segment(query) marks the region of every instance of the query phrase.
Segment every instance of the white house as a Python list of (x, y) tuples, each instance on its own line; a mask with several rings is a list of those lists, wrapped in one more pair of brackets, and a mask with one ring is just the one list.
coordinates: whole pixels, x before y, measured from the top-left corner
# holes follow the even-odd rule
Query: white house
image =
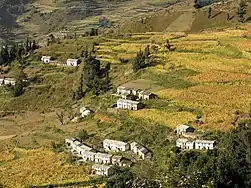
[(139, 99), (148, 100), (152, 99), (156, 97), (156, 95), (150, 92), (146, 91), (140, 91), (138, 94)]
[(87, 107), (83, 107), (80, 109), (80, 113), (82, 117), (86, 117), (90, 115), (92, 115), (90, 114), (94, 112)]
[(195, 129), (187, 125), (181, 124), (179, 125), (177, 125), (176, 130), (177, 134), (182, 135), (183, 133), (194, 132)]
[(67, 64), (66, 62), (67, 66), (80, 66), (78, 65), (82, 62), (78, 59), (67, 59)]
[(117, 108), (124, 109), (134, 110), (138, 110), (144, 108), (144, 106), (141, 102), (129, 100), (123, 99), (119, 99), (117, 102)]
[(112, 156), (113, 155), (102, 153), (96, 153), (95, 156), (95, 161), (96, 163), (105, 164), (111, 164)]
[(49, 63), (51, 61), (52, 57), (50, 56), (42, 56), (41, 61), (45, 63)]
[(185, 149), (194, 149), (194, 141), (189, 141), (188, 139), (184, 138), (180, 138), (176, 140), (176, 145), (178, 148)]
[(214, 149), (216, 145), (216, 141), (214, 140), (195, 140), (195, 149)]
[(65, 141), (66, 145), (69, 147), (73, 147), (73, 144), (76, 139), (72, 137), (68, 137), (70, 138), (66, 138)]
[(16, 84), (16, 80), (14, 78), (10, 77), (7, 75), (0, 75), (0, 86), (3, 85), (15, 85)]
[(128, 143), (120, 141), (115, 140), (105, 139), (103, 142), (103, 146), (105, 150), (110, 151), (126, 151), (130, 149), (130, 145)]
[(121, 165), (121, 164), (123, 157), (118, 155), (114, 155), (113, 157), (112, 155), (112, 164), (115, 165)]
[(109, 176), (113, 174), (114, 174), (115, 171), (113, 166), (112, 165), (108, 165), (94, 164), (92, 167), (92, 172), (95, 174), (103, 176)]
[(95, 161), (95, 157), (96, 153), (91, 151), (86, 151), (82, 153), (82, 157), (84, 161)]
[(142, 145), (136, 142), (132, 142), (130, 145), (131, 151), (136, 154), (140, 156), (139, 157), (143, 159), (143, 160), (147, 158), (151, 158), (152, 156), (152, 152)]
[(83, 152), (88, 151), (93, 151), (93, 148), (90, 147), (86, 145), (81, 143), (82, 144), (78, 144), (76, 148), (77, 153), (81, 155), (82, 155)]
[(129, 88), (123, 86), (119, 86), (117, 89), (117, 94), (121, 94), (119, 95), (124, 94), (131, 94), (132, 93), (132, 89), (130, 88)]

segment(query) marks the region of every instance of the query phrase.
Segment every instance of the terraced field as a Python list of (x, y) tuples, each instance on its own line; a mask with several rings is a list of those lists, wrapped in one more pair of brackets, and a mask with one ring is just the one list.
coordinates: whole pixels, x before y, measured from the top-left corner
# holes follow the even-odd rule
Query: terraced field
[[(4, 90), (0, 89), (0, 99), (7, 110), (28, 111), (24, 114), (18, 114), (14, 116), (0, 117), (0, 140), (0, 152), (0, 182), (9, 186), (24, 187), (24, 180), (30, 185), (65, 184), (69, 182), (81, 182), (85, 185), (89, 180), (87, 166), (78, 166), (74, 164), (68, 164), (66, 153), (54, 154), (52, 143), (62, 143), (65, 136), (76, 135), (85, 128), (91, 136), (87, 141), (92, 146), (99, 148), (105, 136), (128, 141), (138, 138), (141, 142), (146, 143), (152, 147), (154, 151), (159, 152), (159, 148), (152, 143), (147, 136), (160, 136), (162, 141), (167, 136), (166, 132), (158, 131), (173, 128), (180, 123), (192, 124), (197, 129), (203, 131), (228, 131), (233, 127), (232, 123), (236, 111), (248, 112), (250, 108), (251, 96), (251, 56), (250, 51), (251, 47), (249, 29), (242, 29), (232, 29), (216, 32), (205, 32), (197, 34), (150, 32), (146, 33), (136, 33), (118, 38), (114, 37), (86, 37), (68, 40), (61, 40), (59, 44), (54, 44), (37, 50), (36, 55), (53, 55), (63, 62), (68, 58), (73, 56), (80, 57), (82, 51), (91, 46), (92, 42), (96, 42), (95, 48), (97, 56), (103, 67), (107, 62), (111, 63), (110, 75), (113, 86), (112, 90), (108, 93), (97, 97), (89, 94), (81, 100), (77, 101), (72, 100), (71, 93), (78, 69), (43, 65), (38, 62), (30, 62), (25, 71), (30, 78), (37, 74), (39, 81), (30, 86), (20, 98), (7, 97)], [(117, 98), (109, 95), (116, 91), (116, 87), (124, 84), (129, 87), (138, 87), (155, 92), (159, 98), (154, 100), (144, 101), (146, 108), (138, 111), (122, 111), (117, 114), (109, 114), (106, 109), (116, 102)], [(131, 63), (139, 50), (143, 50), (149, 44), (152, 57), (154, 64), (133, 74)], [(87, 105), (98, 112), (94, 117), (79, 123), (69, 123), (68, 111), (78, 111), (79, 107)], [(60, 126), (55, 111), (62, 109), (65, 113), (65, 125)], [(174, 51), (168, 51), (165, 47), (165, 43), (168, 38)], [(192, 123), (201, 116), (204, 124), (198, 125)], [(43, 168), (47, 173), (41, 173), (38, 168)], [(153, 50), (152, 46), (157, 46), (158, 50)], [(37, 112), (29, 115), (29, 110)], [(166, 158), (166, 152), (160, 157)], [(35, 163), (39, 163), (38, 167), (33, 167)], [(22, 171), (23, 166), (29, 166)], [(10, 176), (12, 181), (7, 181)], [(160, 160), (157, 156), (156, 161)]]

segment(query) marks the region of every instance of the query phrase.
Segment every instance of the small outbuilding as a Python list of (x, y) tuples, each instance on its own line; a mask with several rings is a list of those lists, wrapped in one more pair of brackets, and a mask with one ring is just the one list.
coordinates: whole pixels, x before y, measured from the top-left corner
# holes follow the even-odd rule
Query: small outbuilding
[(50, 56), (42, 56), (41, 61), (45, 63), (49, 63), (52, 59), (52, 57)]
[(144, 160), (146, 159), (150, 159), (152, 156), (152, 152), (148, 149), (142, 145), (136, 142), (132, 142), (130, 145), (131, 151), (136, 154), (142, 159)]
[(117, 89), (117, 94), (121, 95), (122, 94), (132, 94), (132, 90), (133, 89), (122, 86), (119, 86)]
[(75, 67), (80, 65), (81, 64), (81, 60), (77, 59), (67, 59), (67, 64), (66, 62), (67, 66), (74, 66)]
[(114, 174), (115, 172), (114, 166), (110, 165), (94, 164), (92, 167), (92, 173), (95, 174), (103, 176), (109, 176)]
[(92, 114), (93, 112), (90, 108), (86, 107), (82, 107), (80, 110), (81, 117), (86, 117)]
[(195, 129), (187, 125), (181, 124), (177, 126), (176, 129), (177, 134), (182, 135), (183, 133), (187, 133), (190, 132), (191, 133), (195, 131)]
[(156, 98), (156, 95), (150, 92), (146, 91), (140, 91), (138, 94), (139, 99), (148, 100)]
[(74, 141), (76, 141), (76, 139), (72, 137), (70, 137), (65, 139), (65, 144), (66, 142), (67, 147), (71, 147), (72, 149)]

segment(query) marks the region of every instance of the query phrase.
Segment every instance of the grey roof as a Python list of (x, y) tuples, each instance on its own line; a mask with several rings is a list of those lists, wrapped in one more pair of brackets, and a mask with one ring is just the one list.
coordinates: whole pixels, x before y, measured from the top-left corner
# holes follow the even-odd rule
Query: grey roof
[(177, 142), (184, 143), (188, 142), (188, 139), (184, 138), (180, 138), (175, 141)]
[(83, 155), (87, 155), (92, 156), (96, 155), (96, 153), (91, 151), (86, 151), (81, 154)]
[(112, 156), (112, 155), (104, 153), (96, 153), (95, 156), (95, 158), (111, 158)]
[(82, 144), (80, 141), (76, 140), (73, 142), (76, 146), (77, 145)]
[(74, 142), (76, 139), (72, 137), (69, 137), (64, 140), (69, 140)]
[(149, 95), (154, 94), (148, 91), (141, 91), (140, 94), (151, 96)]
[(78, 61), (80, 59), (67, 59), (67, 61)]
[(116, 145), (122, 147), (126, 146), (128, 143), (120, 141), (108, 139), (106, 139), (102, 142), (104, 143)]
[(119, 99), (117, 102), (125, 103), (138, 104), (141, 102), (135, 101), (124, 99)]
[(113, 167), (112, 165), (108, 165), (98, 164), (93, 164), (92, 169), (98, 169), (107, 170)]
[(186, 129), (190, 128), (190, 126), (183, 124), (181, 124), (177, 126), (177, 129)]
[(140, 144), (136, 142), (132, 142), (130, 145), (132, 146), (130, 147), (135, 147), (140, 151), (145, 154), (151, 151), (147, 149), (147, 148)]
[(93, 148), (90, 147), (84, 144), (83, 143), (80, 147), (85, 150), (88, 151), (92, 150)]
[(117, 155), (115, 155), (111, 158), (116, 160), (120, 160), (124, 157)]
[(195, 140), (195, 143), (202, 143), (209, 144), (213, 144), (217, 141), (213, 140)]

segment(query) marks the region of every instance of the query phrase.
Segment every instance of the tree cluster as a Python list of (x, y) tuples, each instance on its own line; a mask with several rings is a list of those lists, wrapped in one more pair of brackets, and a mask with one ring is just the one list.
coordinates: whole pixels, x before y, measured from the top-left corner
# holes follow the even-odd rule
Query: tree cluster
[(134, 72), (136, 72), (143, 68), (144, 68), (150, 64), (151, 63), (150, 54), (150, 49), (149, 45), (144, 49), (146, 50), (142, 51), (141, 50), (137, 53), (136, 57), (132, 63), (132, 67)]
[(247, 8), (246, 0), (241, 0), (239, 4), (239, 6), (237, 10), (237, 14), (239, 19), (239, 22), (244, 23), (245, 19), (245, 14), (247, 13), (246, 6)]
[(110, 79), (109, 74), (110, 66), (109, 62), (104, 68), (101, 68), (100, 61), (90, 54), (86, 57), (84, 62), (84, 66), (81, 66), (79, 71), (79, 76), (75, 85), (75, 87), (73, 90), (73, 98), (78, 100), (82, 98), (86, 92), (93, 92), (93, 94), (97, 95), (101, 93), (102, 92), (107, 92), (110, 88)]
[(26, 55), (32, 52), (38, 48), (38, 46), (35, 40), (31, 41), (28, 38), (25, 42), (18, 44), (15, 43), (10, 45), (6, 45), (1, 48), (0, 55), (0, 66), (2, 65), (4, 66), (9, 65), (12, 61), (16, 60), (20, 60), (18, 61), (22, 62), (22, 56), (25, 55)]
[(230, 133), (226, 133), (222, 135), (221, 139), (218, 144), (219, 149), (211, 151), (206, 152), (196, 151), (189, 151), (178, 153), (176, 157), (174, 157), (170, 163), (169, 169), (170, 173), (167, 180), (172, 187), (188, 188), (192, 187), (196, 188), (205, 187), (227, 187), (231, 188), (240, 187), (246, 188), (251, 187), (251, 129), (248, 127), (243, 125), (238, 127)]

